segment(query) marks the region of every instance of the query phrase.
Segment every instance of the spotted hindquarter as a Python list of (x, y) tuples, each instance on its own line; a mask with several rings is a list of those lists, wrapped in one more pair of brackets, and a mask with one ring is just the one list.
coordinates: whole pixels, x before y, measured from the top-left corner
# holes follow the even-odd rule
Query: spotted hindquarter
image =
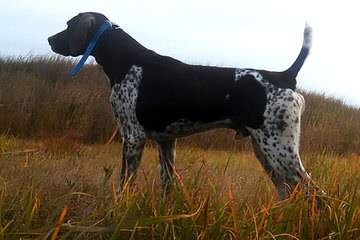
[(119, 83), (114, 85), (111, 92), (110, 99), (115, 117), (119, 126), (119, 130), (123, 141), (123, 148), (122, 165), (120, 173), (121, 187), (136, 173), (142, 154), (145, 143), (145, 139), (146, 137), (144, 129), (137, 119), (136, 112), (136, 102), (138, 98), (138, 91), (142, 78), (142, 68), (137, 66), (133, 65), (123, 80)]
[(271, 178), (281, 198), (286, 198), (291, 191), (300, 183), (309, 182), (310, 176), (305, 170), (301, 161), (299, 153), (300, 127), (300, 122), (305, 103), (303, 97), (298, 93), (290, 89), (270, 88), (267, 94), (267, 102), (264, 114), (264, 123), (261, 128), (257, 129), (248, 128), (251, 136), (255, 153), (257, 157)]

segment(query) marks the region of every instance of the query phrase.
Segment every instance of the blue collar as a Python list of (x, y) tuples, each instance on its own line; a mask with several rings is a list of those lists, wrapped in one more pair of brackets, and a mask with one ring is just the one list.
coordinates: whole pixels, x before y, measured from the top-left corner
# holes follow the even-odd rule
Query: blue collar
[(69, 73), (71, 76), (75, 76), (80, 70), (91, 53), (95, 46), (98, 40), (103, 33), (109, 29), (112, 28), (112, 24), (110, 21), (106, 20), (99, 28), (96, 33), (92, 36), (92, 38), (83, 55), (79, 62), (72, 68), (70, 69)]

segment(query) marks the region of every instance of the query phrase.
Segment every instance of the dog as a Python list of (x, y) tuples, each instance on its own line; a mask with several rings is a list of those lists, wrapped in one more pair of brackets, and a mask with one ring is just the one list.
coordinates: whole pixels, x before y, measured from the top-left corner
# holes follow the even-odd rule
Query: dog
[[(120, 189), (135, 176), (147, 138), (155, 140), (159, 146), (161, 184), (163, 191), (167, 192), (172, 183), (175, 166), (175, 153), (176, 139), (196, 133), (216, 128), (229, 128), (235, 130), (237, 139), (250, 136), (256, 156), (274, 184), (280, 197), (284, 200), (298, 185), (305, 186), (312, 181), (301, 161), (299, 153), (300, 127), (301, 117), (305, 104), (303, 96), (296, 91), (296, 77), (311, 49), (312, 31), (310, 26), (305, 26), (302, 48), (294, 63), (285, 71), (280, 72), (242, 68), (228, 68), (208, 66), (190, 65), (170, 57), (161, 55), (144, 47), (118, 26), (110, 22), (103, 14), (92, 12), (79, 14), (68, 21), (66, 29), (48, 38), (49, 43), (53, 51), (64, 56), (82, 56), (93, 35), (99, 35), (90, 53), (102, 67), (110, 82), (111, 88), (110, 100), (123, 142), (122, 165), (120, 173)], [(98, 29), (103, 28), (104, 24), (109, 26), (102, 33), (98, 34)]]

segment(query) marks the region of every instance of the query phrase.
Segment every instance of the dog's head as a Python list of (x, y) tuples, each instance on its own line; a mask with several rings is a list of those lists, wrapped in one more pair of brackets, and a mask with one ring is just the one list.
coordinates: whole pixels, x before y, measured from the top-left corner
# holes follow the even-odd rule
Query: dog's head
[(80, 13), (76, 16), (71, 19), (67, 22), (67, 28), (64, 30), (48, 38), (48, 41), (50, 45), (52, 50), (57, 53), (66, 56), (77, 56), (82, 55), (86, 47), (89, 42), (92, 35), (107, 18), (103, 15), (99, 13), (89, 12), (85, 13)]

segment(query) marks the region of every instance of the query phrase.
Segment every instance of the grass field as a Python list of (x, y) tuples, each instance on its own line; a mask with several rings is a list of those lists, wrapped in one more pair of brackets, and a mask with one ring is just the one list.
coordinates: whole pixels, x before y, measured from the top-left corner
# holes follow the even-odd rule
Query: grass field
[(307, 105), (303, 120), (303, 129), (301, 154), (306, 168), (314, 179), (328, 194), (322, 198), (319, 209), (299, 191), (283, 202), (278, 200), (271, 182), (254, 156), (248, 140), (234, 141), (232, 131), (218, 130), (179, 140), (177, 155), (177, 170), (179, 174), (174, 188), (168, 199), (162, 199), (159, 190), (159, 172), (157, 150), (154, 142), (148, 142), (134, 186), (125, 189), (121, 195), (116, 194), (121, 150), (121, 144), (116, 141), (110, 144), (105, 144), (115, 126), (108, 101), (109, 92), (106, 80), (98, 66), (88, 66), (73, 80), (66, 75), (70, 63), (61, 59), (49, 58), (26, 58), (22, 59), (0, 59), (0, 239), (355, 239), (360, 238), (360, 196), (359, 192), (360, 174), (360, 109), (343, 105), (341, 101), (310, 93), (304, 93)]

